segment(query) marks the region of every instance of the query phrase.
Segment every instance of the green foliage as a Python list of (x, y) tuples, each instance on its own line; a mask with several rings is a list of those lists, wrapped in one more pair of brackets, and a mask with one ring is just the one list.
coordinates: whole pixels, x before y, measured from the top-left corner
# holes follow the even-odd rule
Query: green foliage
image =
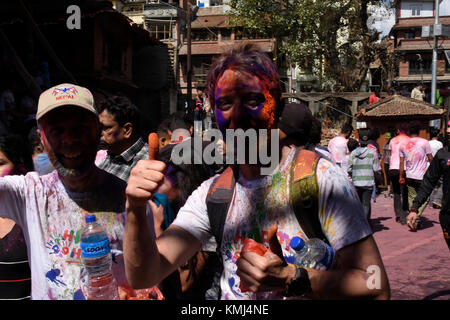
[(287, 61), (296, 62), (303, 70), (309, 70), (317, 75), (320, 73), (334, 84), (330, 89), (336, 91), (358, 91), (366, 75), (370, 63), (374, 61), (382, 49), (378, 44), (378, 33), (368, 28), (367, 21), (369, 16), (368, 9), (369, 5), (391, 6), (390, 1), (366, 0), (230, 0), (230, 24), (254, 31), (263, 36), (276, 38), (279, 46), (276, 58), (285, 57)]

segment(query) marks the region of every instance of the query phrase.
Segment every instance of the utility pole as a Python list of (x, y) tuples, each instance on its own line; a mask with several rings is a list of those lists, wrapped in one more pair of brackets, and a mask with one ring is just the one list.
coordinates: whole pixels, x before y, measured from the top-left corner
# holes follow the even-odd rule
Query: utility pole
[(192, 19), (191, 14), (191, 6), (189, 1), (187, 1), (187, 68), (186, 72), (187, 78), (187, 99), (189, 112), (191, 111), (192, 89), (192, 71), (191, 50), (191, 23)]
[(439, 0), (435, 0), (435, 15), (433, 31), (433, 45), (432, 66), (432, 75), (431, 96), (431, 104), (435, 105), (436, 104), (437, 82), (437, 61), (438, 53), (437, 51), (438, 43), (436, 34), (437, 26), (439, 23)]

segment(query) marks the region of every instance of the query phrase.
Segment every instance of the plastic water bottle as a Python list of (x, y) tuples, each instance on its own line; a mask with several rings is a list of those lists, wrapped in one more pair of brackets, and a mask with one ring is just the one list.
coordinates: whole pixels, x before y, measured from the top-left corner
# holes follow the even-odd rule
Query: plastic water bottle
[(81, 237), (82, 260), (85, 266), (85, 271), (87, 274), (87, 289), (88, 299), (93, 300), (118, 300), (118, 287), (111, 270), (112, 264), (112, 258), (110, 250), (109, 240), (106, 232), (96, 221), (96, 215), (89, 215), (85, 217), (86, 225), (82, 232)]
[(330, 269), (333, 263), (334, 258), (335, 254), (335, 250), (320, 239), (314, 238), (310, 239), (306, 241), (299, 237), (293, 237), (290, 242), (290, 247), (296, 251), (297, 253), (294, 264), (304, 267), (318, 269), (322, 270), (326, 270)]

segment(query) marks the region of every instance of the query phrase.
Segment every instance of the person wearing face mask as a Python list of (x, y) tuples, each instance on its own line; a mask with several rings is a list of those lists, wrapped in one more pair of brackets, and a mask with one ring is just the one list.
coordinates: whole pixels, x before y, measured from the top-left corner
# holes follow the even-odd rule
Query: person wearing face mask
[[(147, 203), (164, 182), (168, 166), (160, 160), (141, 160), (131, 172), (126, 194), (127, 198), (126, 222), (124, 237), (124, 254), (127, 278), (134, 289), (156, 284), (176, 270), (211, 241), (221, 258), (222, 270), (219, 276), (219, 290), (216, 299), (246, 300), (269, 299), (284, 299), (288, 297), (320, 299), (360, 298), (388, 299), (390, 295), (389, 284), (381, 257), (356, 192), (342, 169), (328, 160), (320, 158), (312, 151), (300, 150), (317, 160), (316, 174), (320, 201), (316, 215), (321, 228), (338, 255), (336, 268), (327, 271), (303, 268), (292, 264), (294, 252), (289, 246), (290, 240), (296, 235), (307, 237), (289, 203), (290, 170), (296, 162), (299, 149), (293, 147), (290, 152), (282, 153), (279, 138), (270, 141), (271, 135), (262, 136), (263, 129), (276, 134), (278, 120), (283, 110), (280, 79), (272, 59), (256, 47), (248, 44), (242, 44), (216, 60), (212, 66), (207, 81), (207, 95), (214, 110), (219, 130), (225, 138), (234, 131), (254, 129), (258, 142), (251, 145), (250, 139), (246, 139), (241, 146), (246, 151), (274, 144), (278, 149), (277, 165), (266, 175), (262, 161), (255, 163), (244, 161), (205, 181), (190, 195), (174, 221), (156, 240), (152, 235), (150, 226), (143, 222)], [(213, 232), (213, 224), (221, 220), (217, 216), (218, 211), (210, 210), (212, 204), (226, 198), (231, 200), (219, 209), (226, 214), (219, 229), (222, 234), (220, 240)], [(380, 271), (380, 288), (368, 289), (366, 269), (372, 265), (378, 266)], [(243, 250), (244, 242), (250, 238), (269, 248), (263, 256)], [(233, 193), (219, 182), (222, 177), (230, 177), (234, 184)], [(231, 149), (231, 143), (227, 142), (227, 152)]]
[[(0, 218), (0, 300), (19, 300), (30, 299), (31, 285), (31, 273), (28, 261), (27, 248), (21, 227), (13, 220), (7, 218)], [(33, 170), (33, 165), (31, 155), (24, 140), (18, 135), (10, 134), (0, 135), (0, 177), (11, 175), (23, 175)]]
[[(85, 215), (95, 214), (98, 222), (107, 232), (113, 257), (112, 270), (120, 289), (128, 285), (125, 277), (122, 253), (122, 238), (124, 226), (125, 196), (126, 182), (94, 165), (101, 133), (99, 121), (92, 94), (87, 88), (68, 83), (64, 83), (48, 89), (40, 95), (36, 117), (41, 142), (55, 170), (48, 174), (41, 176), (36, 172), (30, 172), (25, 175), (0, 177), (0, 217), (12, 219), (22, 228), (28, 249), (28, 255), (33, 276), (31, 298), (35, 300), (77, 300), (90, 299), (84, 295), (82, 278), (84, 266), (81, 260), (80, 236), (85, 223)], [(148, 221), (152, 226), (152, 218)], [(122, 293), (121, 298), (126, 298)]]
[(411, 230), (417, 230), (419, 223), (418, 209), (426, 202), (441, 177), (443, 178), (443, 182), (442, 186), (443, 190), (442, 205), (440, 212), (439, 219), (443, 232), (444, 238), (449, 249), (450, 249), (450, 198), (450, 154), (449, 150), (450, 144), (450, 120), (447, 124), (446, 135), (446, 145), (438, 151), (434, 157), (423, 178), (423, 180), (416, 197), (414, 199), (407, 218), (407, 223)]

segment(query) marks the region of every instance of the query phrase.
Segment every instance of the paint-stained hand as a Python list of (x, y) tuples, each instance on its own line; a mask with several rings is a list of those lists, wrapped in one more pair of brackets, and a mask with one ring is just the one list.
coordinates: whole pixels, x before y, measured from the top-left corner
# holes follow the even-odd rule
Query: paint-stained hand
[(287, 263), (284, 259), (280, 245), (276, 235), (277, 231), (277, 226), (274, 225), (269, 228), (268, 237), (270, 249), (265, 252), (263, 256), (251, 251), (241, 252), (240, 258), (236, 262), (238, 268), (236, 273), (240, 278), (241, 281), (249, 291), (256, 292), (271, 291), (284, 290), (287, 284), (295, 275), (295, 266)]
[(158, 159), (159, 149), (159, 138), (157, 134), (155, 133), (150, 133), (148, 137), (148, 148), (149, 160), (156, 160)]

